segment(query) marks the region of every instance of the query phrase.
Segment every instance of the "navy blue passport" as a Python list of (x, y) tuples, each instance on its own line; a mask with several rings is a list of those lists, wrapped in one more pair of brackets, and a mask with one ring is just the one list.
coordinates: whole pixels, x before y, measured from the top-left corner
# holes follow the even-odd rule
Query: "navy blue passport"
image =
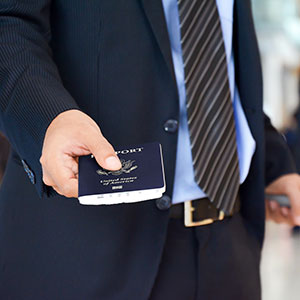
[(79, 203), (87, 205), (93, 205), (125, 203), (130, 203), (153, 199), (160, 198), (166, 189), (161, 145), (158, 143), (148, 143), (148, 144), (129, 146), (119, 148), (116, 152), (122, 164), (121, 170), (117, 171), (112, 171), (106, 170), (100, 167), (92, 155), (86, 156), (79, 157)]

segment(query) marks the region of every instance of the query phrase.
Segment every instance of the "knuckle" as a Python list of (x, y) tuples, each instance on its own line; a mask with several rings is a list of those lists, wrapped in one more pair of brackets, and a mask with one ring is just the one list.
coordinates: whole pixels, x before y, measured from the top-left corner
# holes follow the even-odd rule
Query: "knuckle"
[(69, 192), (67, 187), (65, 186), (64, 186), (61, 188), (60, 189), (64, 196), (65, 195), (69, 193), (67, 192)]
[(45, 158), (43, 154), (40, 158), (40, 160), (39, 160), (42, 165), (46, 164), (45, 163)]
[(68, 198), (72, 198), (75, 196), (71, 193), (66, 193), (64, 196)]
[(44, 183), (49, 186), (51, 186), (53, 184), (49, 177), (45, 175), (43, 175), (43, 179), (42, 177)]
[(63, 194), (67, 197), (72, 197), (72, 196), (74, 193), (72, 188), (70, 184), (67, 183), (66, 185), (65, 183), (62, 189)]
[(52, 186), (52, 187), (59, 195), (63, 195), (63, 193), (56, 187)]
[(41, 163), (43, 169), (49, 169), (49, 163), (48, 165), (49, 160), (46, 155), (42, 155), (40, 159), (40, 163)]

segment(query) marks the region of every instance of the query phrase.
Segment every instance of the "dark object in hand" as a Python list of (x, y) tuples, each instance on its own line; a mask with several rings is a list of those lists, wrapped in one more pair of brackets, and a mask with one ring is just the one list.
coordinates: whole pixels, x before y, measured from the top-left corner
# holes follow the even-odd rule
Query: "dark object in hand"
[(280, 206), (285, 207), (291, 208), (290, 203), (288, 196), (284, 195), (267, 194), (266, 193), (265, 198), (271, 201), (273, 201), (277, 202)]

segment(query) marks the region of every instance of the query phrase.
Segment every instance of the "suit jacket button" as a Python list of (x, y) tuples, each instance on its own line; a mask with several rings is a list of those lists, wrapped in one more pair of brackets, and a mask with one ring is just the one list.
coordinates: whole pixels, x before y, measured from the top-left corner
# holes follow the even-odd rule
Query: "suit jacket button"
[(156, 200), (156, 205), (159, 210), (166, 210), (170, 208), (171, 206), (171, 198), (167, 195), (165, 195), (160, 198)]
[(32, 184), (35, 184), (35, 176), (34, 174), (29, 167), (25, 161), (26, 160), (21, 160), (23, 167), (29, 178)]
[(166, 121), (164, 125), (164, 129), (166, 132), (173, 133), (177, 132), (178, 128), (178, 121), (173, 119), (170, 119)]

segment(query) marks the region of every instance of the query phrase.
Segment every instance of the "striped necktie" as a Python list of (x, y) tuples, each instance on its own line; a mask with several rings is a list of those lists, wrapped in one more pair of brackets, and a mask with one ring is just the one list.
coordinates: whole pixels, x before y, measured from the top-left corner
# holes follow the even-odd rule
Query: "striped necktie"
[(195, 180), (199, 186), (207, 195), (212, 203), (226, 214), (232, 212), (239, 188), (239, 169), (236, 138), (235, 124), (228, 75), (225, 49), (218, 10), (215, 0), (178, 0), (181, 34), (181, 41), (183, 57), (185, 78), (187, 112)]

